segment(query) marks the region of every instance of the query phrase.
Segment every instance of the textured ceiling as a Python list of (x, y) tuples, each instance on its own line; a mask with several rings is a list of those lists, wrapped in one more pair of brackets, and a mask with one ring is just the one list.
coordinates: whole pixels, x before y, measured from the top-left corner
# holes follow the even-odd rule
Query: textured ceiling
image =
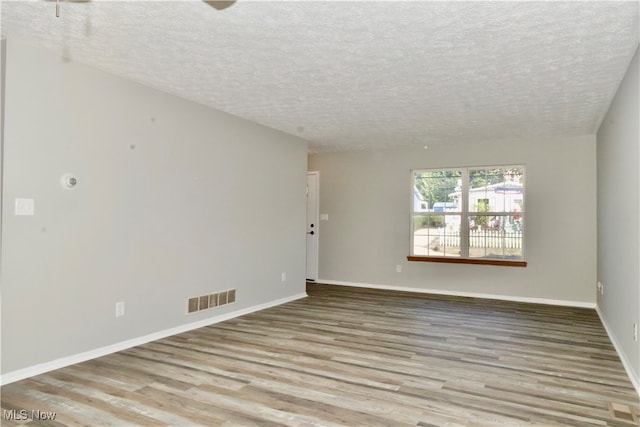
[(2, 34), (8, 38), (17, 37), (57, 50), (64, 56), (141, 83), (307, 139), (312, 151), (391, 147), (476, 140), (586, 134), (595, 132), (624, 74), (638, 42), (638, 2), (421, 2), (239, 1), (227, 9), (219, 11), (200, 1), (122, 1), (96, 0), (84, 3), (62, 2), (60, 19), (55, 17), (55, 4), (47, 1), (2, 1)]

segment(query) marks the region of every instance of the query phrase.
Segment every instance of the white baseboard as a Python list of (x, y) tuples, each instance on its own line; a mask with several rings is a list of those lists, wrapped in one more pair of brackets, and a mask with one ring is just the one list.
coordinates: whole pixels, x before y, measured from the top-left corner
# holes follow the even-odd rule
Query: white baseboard
[(564, 306), (596, 309), (596, 303), (566, 300), (560, 300), (541, 298), (522, 297), (490, 294), (428, 289), (409, 287), (374, 284), (329, 280), (319, 279), (314, 283), (333, 285), (358, 287), (388, 290), (411, 292), (441, 295), (468, 297), (499, 300), (530, 303)]
[(626, 356), (618, 342), (615, 336), (612, 332), (605, 319), (601, 311), (599, 306), (596, 306), (596, 310), (605, 329), (608, 335), (610, 340), (615, 348), (629, 378), (639, 396), (640, 396), (640, 378), (636, 377), (636, 374), (632, 368), (632, 365)]
[(110, 354), (170, 336), (207, 326), (244, 315), (276, 306), (299, 299), (307, 297), (306, 291), (298, 294), (242, 309), (183, 325), (117, 343), (103, 347), (32, 366), (7, 373), (0, 376), (0, 385), (4, 385), (47, 372)]

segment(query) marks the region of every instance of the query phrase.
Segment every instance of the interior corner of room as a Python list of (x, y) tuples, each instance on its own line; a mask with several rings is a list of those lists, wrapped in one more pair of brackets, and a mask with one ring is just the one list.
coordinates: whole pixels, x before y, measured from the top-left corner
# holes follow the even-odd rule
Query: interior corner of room
[[(638, 136), (638, 53), (637, 49), (625, 75), (598, 130), (592, 134), (565, 137), (547, 136), (531, 140), (512, 139), (407, 148), (315, 153), (309, 156), (309, 168), (320, 172), (322, 187), (320, 198), (321, 211), (326, 212), (330, 219), (322, 224), (319, 265), (319, 282), (371, 287), (596, 308), (636, 387), (640, 390), (640, 346), (634, 338), (634, 326), (640, 313), (639, 230), (638, 226), (640, 190)], [(467, 165), (526, 164), (527, 182), (527, 267), (521, 269), (455, 264), (416, 263), (406, 261), (409, 237), (406, 195), (397, 190), (407, 188), (412, 169)]]

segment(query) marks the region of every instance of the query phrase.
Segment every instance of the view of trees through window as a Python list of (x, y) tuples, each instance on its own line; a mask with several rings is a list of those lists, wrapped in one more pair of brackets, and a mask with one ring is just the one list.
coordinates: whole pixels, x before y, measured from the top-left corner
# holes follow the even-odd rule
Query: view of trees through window
[(518, 260), (523, 260), (524, 184), (524, 166), (491, 167), (465, 168), (413, 171), (413, 193), (414, 199), (412, 217), (413, 228), (412, 239), (412, 255), (417, 256), (484, 258)]

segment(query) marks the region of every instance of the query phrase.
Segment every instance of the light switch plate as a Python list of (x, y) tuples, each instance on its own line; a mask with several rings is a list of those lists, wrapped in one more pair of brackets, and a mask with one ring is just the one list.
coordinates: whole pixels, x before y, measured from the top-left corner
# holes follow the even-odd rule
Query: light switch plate
[(35, 211), (34, 199), (22, 198), (15, 198), (15, 216), (30, 216), (34, 215)]

